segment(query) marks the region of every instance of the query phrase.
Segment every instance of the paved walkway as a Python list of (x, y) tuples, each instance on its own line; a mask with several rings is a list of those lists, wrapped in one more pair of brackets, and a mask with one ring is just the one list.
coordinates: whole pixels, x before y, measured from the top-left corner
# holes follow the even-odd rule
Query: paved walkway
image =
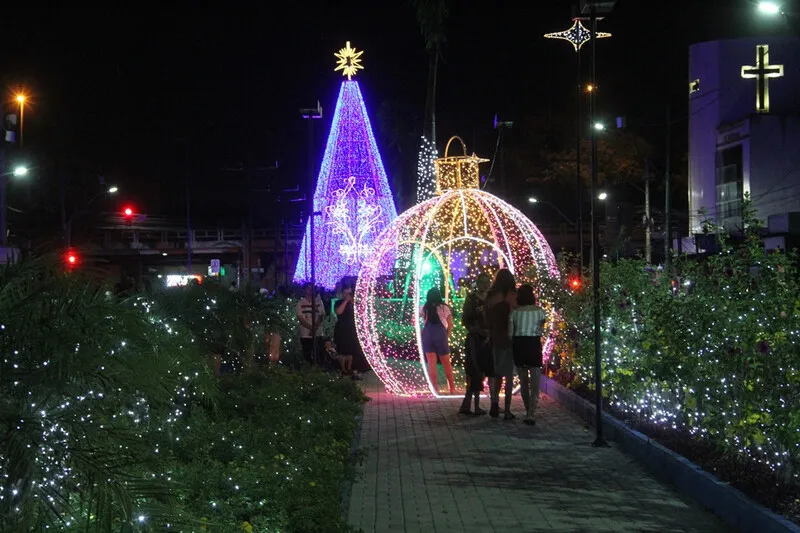
[(512, 409), (519, 415), (515, 421), (456, 415), (461, 400), (428, 400), (395, 397), (387, 394), (373, 375), (365, 383), (365, 391), (373, 400), (366, 404), (359, 448), (366, 454), (350, 496), (349, 523), (367, 533), (376, 532), (439, 533), (484, 532), (704, 532), (731, 531), (722, 523), (646, 473), (640, 465), (615, 447), (592, 449), (593, 431), (548, 397), (543, 395), (535, 428), (521, 424), (522, 401), (516, 396)]

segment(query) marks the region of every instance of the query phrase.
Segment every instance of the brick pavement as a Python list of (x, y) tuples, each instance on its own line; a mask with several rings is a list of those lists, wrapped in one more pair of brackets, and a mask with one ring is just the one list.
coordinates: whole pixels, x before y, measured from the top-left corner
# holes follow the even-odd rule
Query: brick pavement
[(349, 524), (366, 532), (423, 532), (427, 533), (472, 532), (703, 532), (732, 531), (712, 515), (678, 495), (675, 490), (655, 480), (636, 462), (615, 447), (592, 449), (593, 431), (547, 396), (542, 396), (535, 428), (521, 424), (522, 401), (516, 396), (512, 408), (519, 417), (513, 421), (456, 414), (461, 401), (404, 398), (388, 395), (373, 374), (363, 384), (372, 401), (366, 404), (359, 446), (365, 456), (352, 489), (349, 511)]

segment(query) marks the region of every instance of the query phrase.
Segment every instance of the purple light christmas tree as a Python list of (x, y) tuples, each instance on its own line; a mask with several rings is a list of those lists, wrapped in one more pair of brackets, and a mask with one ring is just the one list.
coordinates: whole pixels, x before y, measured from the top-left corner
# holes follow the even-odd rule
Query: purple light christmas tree
[[(349, 42), (336, 55), (338, 64), (335, 70), (340, 70), (348, 79), (342, 82), (314, 195), (314, 211), (321, 214), (315, 221), (314, 235), (315, 275), (317, 284), (330, 289), (344, 276), (357, 276), (363, 261), (371, 255), (373, 242), (383, 228), (398, 217), (382, 161), (375, 141), (365, 105), (358, 83), (350, 78), (361, 68), (360, 59), (363, 52), (354, 50)], [(310, 228), (307, 223), (294, 277), (295, 283), (311, 280)]]

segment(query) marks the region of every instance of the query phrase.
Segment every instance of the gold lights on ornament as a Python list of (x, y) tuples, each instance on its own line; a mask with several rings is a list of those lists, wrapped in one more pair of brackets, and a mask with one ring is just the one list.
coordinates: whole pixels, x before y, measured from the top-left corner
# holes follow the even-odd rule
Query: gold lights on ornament
[[(477, 157), (474, 153), (468, 156), (465, 143), (460, 137), (454, 136), (447, 143), (443, 157), (434, 161), (436, 177), (436, 190), (437, 196), (448, 190), (465, 189), (476, 189), (480, 187), (479, 164), (490, 160)], [(464, 155), (454, 156), (449, 155), (449, 149), (454, 140), (461, 143)]]
[(347, 76), (348, 81), (356, 74), (358, 70), (364, 68), (361, 64), (361, 56), (363, 55), (363, 51), (358, 51), (351, 47), (350, 41), (347, 41), (345, 47), (334, 54), (337, 59), (337, 65), (334, 71), (342, 71), (343, 76)]

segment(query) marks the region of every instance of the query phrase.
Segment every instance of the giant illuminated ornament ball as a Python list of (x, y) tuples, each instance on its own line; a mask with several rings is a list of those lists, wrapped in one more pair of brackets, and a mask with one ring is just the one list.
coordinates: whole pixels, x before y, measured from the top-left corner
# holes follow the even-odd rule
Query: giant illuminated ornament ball
[[(535, 225), (518, 210), (495, 196), (480, 189), (479, 164), (487, 160), (468, 154), (461, 138), (455, 137), (449, 141), (443, 157), (436, 160), (436, 196), (405, 212), (389, 224), (374, 243), (372, 255), (363, 263), (356, 289), (355, 307), (358, 336), (370, 365), (391, 393), (407, 396), (449, 397), (438, 392), (444, 385), (435, 386), (430, 380), (421, 346), (421, 322), (419, 312), (429, 288), (438, 287), (453, 312), (454, 332), (450, 342), (457, 387), (464, 392), (463, 359), (464, 332), (461, 321), (464, 294), (458, 291), (460, 282), (473, 282), (481, 272), (492, 276), (500, 268), (509, 268), (520, 283), (532, 283), (548, 316), (548, 329), (543, 343), (545, 357), (549, 356), (555, 340), (554, 333), (558, 318), (546, 290), (560, 276), (555, 258), (545, 239)], [(457, 140), (462, 145), (464, 156), (449, 156), (450, 145)]]

